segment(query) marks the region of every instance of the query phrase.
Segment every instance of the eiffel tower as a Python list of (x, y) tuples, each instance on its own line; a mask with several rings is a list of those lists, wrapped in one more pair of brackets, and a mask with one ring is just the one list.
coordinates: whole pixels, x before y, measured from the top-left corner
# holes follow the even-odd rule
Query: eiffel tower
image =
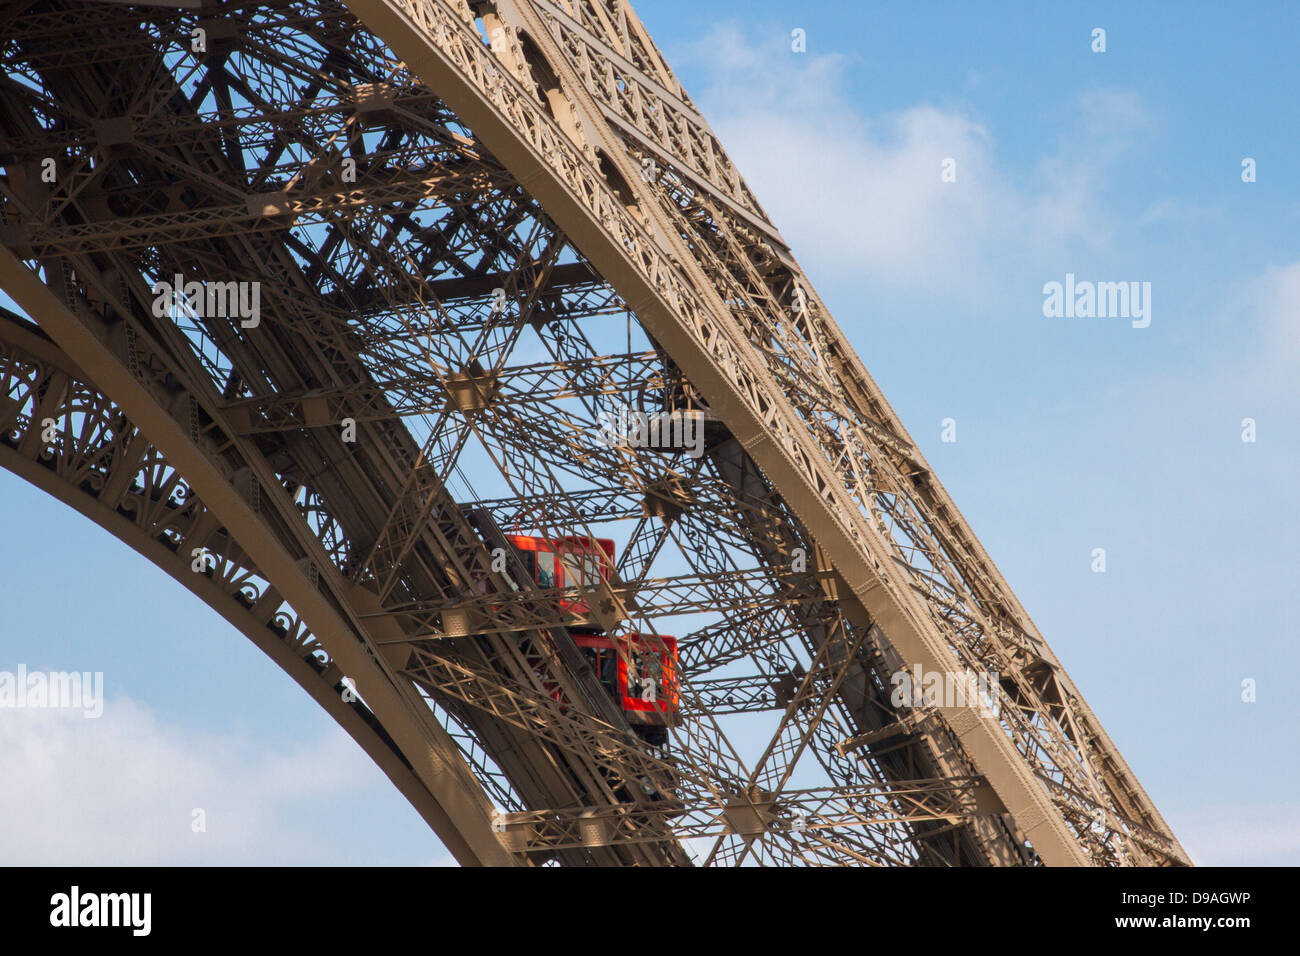
[[(965, 521), (626, 0), (5, 0), (0, 5), (0, 283), (16, 308), (0, 311), (0, 462), (148, 557), (255, 643), (351, 734), (463, 865), (1188, 865), (1187, 855)], [(673, 671), (671, 709), (647, 696), (662, 725), (647, 734), (601, 674), (600, 659), (629, 672), (652, 658)], [(518, 542), (613, 541), (603, 572), (583, 574), (563, 551), (564, 585), (543, 578)], [(921, 673), (944, 677), (942, 690), (899, 695)]]

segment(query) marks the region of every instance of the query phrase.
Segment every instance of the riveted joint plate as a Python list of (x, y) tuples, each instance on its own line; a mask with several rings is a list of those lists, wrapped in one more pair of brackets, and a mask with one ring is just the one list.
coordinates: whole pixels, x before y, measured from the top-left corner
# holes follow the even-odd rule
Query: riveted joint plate
[(134, 127), (130, 119), (124, 117), (96, 120), (93, 125), (94, 133), (100, 147), (104, 147), (131, 143), (134, 137)]
[(473, 609), (465, 607), (454, 607), (441, 610), (440, 617), (443, 635), (447, 637), (464, 637), (477, 633), (479, 623), (478, 615)]
[(775, 802), (771, 794), (761, 790), (756, 789), (747, 796), (736, 796), (730, 799), (724, 811), (724, 818), (730, 831), (735, 834), (749, 837), (763, 835), (773, 824)]
[(500, 391), (500, 383), (496, 375), (470, 369), (447, 376), (446, 385), (450, 406), (464, 414), (485, 409), (494, 404)]

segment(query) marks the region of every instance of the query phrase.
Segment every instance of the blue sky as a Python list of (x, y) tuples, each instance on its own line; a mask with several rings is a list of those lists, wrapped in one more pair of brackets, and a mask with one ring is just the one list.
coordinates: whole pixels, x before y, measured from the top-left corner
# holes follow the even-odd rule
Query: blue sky
[[(1200, 863), (1300, 864), (1295, 741), (1300, 705), (1288, 682), (1300, 669), (1296, 635), (1297, 508), (1300, 261), (1295, 39), (1300, 8), (1262, 3), (1245, 9), (1203, 6), (889, 4), (653, 0), (638, 11), (936, 471), (1192, 856)], [(24, 787), (0, 790), (0, 862), (434, 863), (448, 858), (414, 812), (293, 683), (185, 590), (87, 521), (7, 473), (0, 473), (0, 513), (12, 543), (0, 551), (7, 614), (0, 622), (0, 668), (104, 670), (110, 704), (98, 722), (17, 711), (0, 719), (0, 764), (23, 768)], [(1087, 280), (1151, 282), (1152, 323), (1043, 317), (1043, 285), (1070, 273)], [(191, 808), (207, 810), (208, 832), (191, 833)], [(1256, 159), (1257, 182), (1241, 182), (1242, 158)], [(1107, 52), (1090, 51), (1093, 28), (1106, 29)], [(941, 442), (942, 419), (957, 421), (957, 442)], [(790, 51), (793, 28), (806, 30), (807, 52)], [(941, 162), (956, 160), (957, 182), (940, 182)], [(1257, 680), (1257, 702), (1240, 700), (1244, 678)], [(1257, 421), (1257, 442), (1240, 440), (1245, 417)], [(1107, 572), (1090, 570), (1096, 547), (1106, 548)]]

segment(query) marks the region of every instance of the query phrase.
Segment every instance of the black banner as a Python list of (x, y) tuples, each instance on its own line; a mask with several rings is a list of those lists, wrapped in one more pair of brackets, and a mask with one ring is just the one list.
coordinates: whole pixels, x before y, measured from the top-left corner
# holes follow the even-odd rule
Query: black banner
[(947, 947), (1017, 933), (1032, 933), (1035, 946), (1049, 939), (1107, 938), (1181, 942), (1191, 933), (1225, 945), (1263, 927), (1279, 933), (1294, 873), (1284, 869), (1056, 870), (949, 870), (895, 869), (735, 872), (630, 870), (529, 872), (525, 870), (224, 868), (220, 869), (31, 868), (0, 870), (0, 911), (7, 941), (75, 936), (80, 944), (113, 939), (131, 944), (150, 940), (347, 942), (362, 943), (432, 932), (428, 945), (461, 941), (467, 933), (493, 943), (553, 947), (557, 931), (575, 937), (571, 945), (586, 947), (594, 940), (675, 939), (692, 948), (709, 940), (769, 947), (779, 938), (810, 947), (854, 938), (864, 946), (884, 938)]

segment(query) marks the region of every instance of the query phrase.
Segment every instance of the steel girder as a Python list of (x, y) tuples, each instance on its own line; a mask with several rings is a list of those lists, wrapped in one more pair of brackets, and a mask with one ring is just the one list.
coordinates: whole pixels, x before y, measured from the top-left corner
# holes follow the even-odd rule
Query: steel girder
[[(327, 678), (356, 677), (387, 749), (357, 736), (463, 862), (814, 864), (1187, 863), (1186, 856), (902, 427), (631, 9), (619, 0), (355, 0), (349, 3), (211, 3), (198, 13), (53, 1), (1, 5), (4, 99), (0, 117), (3, 287), (46, 332), (85, 392), (118, 412), (201, 498), (216, 561), (266, 588), (259, 615), (284, 596), (328, 653)], [(623, 549), (615, 579), (586, 594), (607, 630), (654, 633), (684, 625), (682, 718), (667, 749), (641, 744), (580, 662), (552, 593), (514, 589), (493, 559), (481, 522), (557, 535), (618, 526)], [(613, 398), (638, 408), (702, 408), (713, 423), (699, 458), (601, 441), (601, 409)], [(973, 706), (894, 705), (889, 676), (915, 664), (941, 673), (996, 672), (997, 715)], [(32, 456), (63, 462), (77, 447), (71, 423), (48, 444), (32, 437), (62, 392), (14, 386), (0, 412), (20, 424), (5, 462), (30, 478)], [(151, 286), (178, 271), (208, 283), (258, 283), (261, 324), (185, 307), (159, 311)], [(79, 502), (72, 475), (41, 485)], [(120, 470), (108, 483), (120, 495), (140, 484)]]
[[(280, 574), (278, 588), (200, 495), (202, 469), (188, 468), (183, 476), (178, 463), (195, 453), (173, 427), (167, 437), (176, 452), (170, 457), (138, 425), (149, 413), (160, 419), (169, 413), (134, 394), (139, 412), (130, 415), (103, 394), (82, 368), (38, 330), (10, 314), (0, 318), (0, 461), (7, 468), (92, 520), (162, 568), (230, 622), (287, 673), (355, 739), (444, 840), (462, 865), (510, 863), (489, 830), (487, 802), (458, 763), (460, 757), (447, 733), (367, 659), (336, 612), (314, 610), (315, 633), (287, 595), (300, 590), (317, 568), (309, 561), (293, 562), (296, 575)], [(31, 282), (7, 252), (0, 252), (6, 289), (48, 320), (64, 308), (41, 288), (21, 288)], [(242, 499), (229, 505), (247, 525), (256, 527), (258, 517)], [(273, 531), (260, 527), (268, 555), (276, 547)], [(58, 436), (47, 442), (43, 436), (49, 422)], [(84, 349), (86, 359), (99, 359), (93, 349)], [(149, 435), (165, 433), (153, 422)], [(460, 784), (448, 787), (459, 771)]]

